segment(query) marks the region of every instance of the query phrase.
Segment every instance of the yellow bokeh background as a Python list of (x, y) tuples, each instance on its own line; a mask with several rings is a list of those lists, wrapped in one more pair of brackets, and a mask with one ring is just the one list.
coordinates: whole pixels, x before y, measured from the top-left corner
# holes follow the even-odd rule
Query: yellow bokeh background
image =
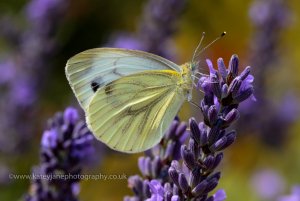
[[(52, 82), (48, 83), (37, 105), (40, 117), (36, 123), (38, 130), (35, 134), (28, 152), (17, 155), (0, 157), (2, 163), (8, 163), (15, 171), (25, 174), (30, 172), (31, 166), (38, 164), (39, 156), (39, 143), (46, 120), (57, 111), (61, 111), (68, 105), (78, 106), (64, 76), (64, 65), (69, 57), (85, 49), (95, 47), (104, 46), (113, 34), (121, 32), (136, 32), (138, 24), (141, 18), (146, 1), (121, 1), (73, 0), (70, 4), (63, 22), (63, 27), (57, 37), (62, 45), (62, 50), (52, 64), (51, 78)], [(250, 56), (255, 29), (249, 17), (249, 9), (253, 1), (247, 0), (243, 1), (225, 0), (205, 1), (189, 0), (182, 16), (177, 21), (178, 30), (172, 38), (176, 49), (176, 62), (181, 63), (189, 61), (200, 38), (203, 31), (206, 31), (205, 44), (213, 40), (225, 30), (227, 35), (207, 49), (201, 56), (201, 64), (204, 73), (208, 73), (204, 60), (209, 57), (216, 66), (216, 59), (222, 56), (227, 64), (232, 54), (239, 54), (241, 70), (251, 63)], [(270, 147), (265, 144), (253, 133), (242, 133), (241, 129), (234, 145), (225, 151), (224, 158), (220, 168), (222, 175), (218, 188), (225, 189), (228, 199), (234, 201), (244, 200), (251, 201), (264, 201), (253, 189), (251, 185), (251, 180), (256, 171), (263, 169), (271, 169), (277, 172), (283, 178), (285, 185), (284, 194), (289, 193), (292, 186), (300, 183), (300, 175), (298, 171), (300, 167), (300, 123), (297, 119), (285, 131), (287, 140), (282, 147)], [(298, 99), (300, 94), (300, 38), (300, 3), (296, 0), (289, 0), (288, 3), (290, 11), (290, 21), (288, 26), (280, 31), (282, 35), (277, 47), (280, 53), (279, 61), (266, 79), (268, 88), (267, 95), (275, 99), (284, 96), (285, 91), (291, 90)], [(88, 180), (81, 182), (80, 199), (84, 201), (113, 201), (122, 200), (125, 195), (133, 195), (127, 185), (127, 180)], [(118, 153), (111, 151), (105, 151), (100, 163), (84, 170), (85, 174), (124, 174), (129, 175), (140, 174), (137, 165), (137, 158), (144, 154), (135, 154), (131, 155)], [(0, 187), (0, 200), (16, 200), (28, 191), (30, 181), (16, 181)], [(22, 19), (22, 9), (26, 2), (0, 2), (0, 10)], [(186, 102), (179, 113), (181, 120), (187, 121), (192, 116), (196, 116), (199, 121), (201, 117), (201, 112)], [(0, 40), (0, 53), (4, 55), (11, 50), (5, 45), (5, 41)], [(202, 96), (201, 92), (195, 92), (193, 100), (199, 102)]]

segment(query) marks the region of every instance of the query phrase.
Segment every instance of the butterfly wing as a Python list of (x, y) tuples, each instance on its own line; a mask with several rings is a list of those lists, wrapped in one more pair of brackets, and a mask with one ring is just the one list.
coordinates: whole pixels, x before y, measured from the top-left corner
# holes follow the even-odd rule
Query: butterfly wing
[(182, 89), (176, 85), (181, 78), (178, 72), (171, 70), (159, 70), (157, 71), (147, 71), (126, 76), (116, 80), (106, 85), (97, 91), (91, 100), (87, 110), (86, 116), (88, 125), (91, 130), (98, 139), (106, 144), (113, 149), (124, 152), (134, 153), (143, 151), (152, 147), (158, 143), (169, 126), (186, 98)]
[(80, 53), (69, 59), (66, 65), (66, 75), (69, 82), (74, 93), (83, 109), (86, 110), (91, 99), (97, 90), (107, 84), (122, 77), (147, 70), (173, 70), (181, 73), (181, 68), (172, 62), (156, 55), (141, 51), (123, 49), (113, 48), (97, 48), (95, 49), (91, 49)]

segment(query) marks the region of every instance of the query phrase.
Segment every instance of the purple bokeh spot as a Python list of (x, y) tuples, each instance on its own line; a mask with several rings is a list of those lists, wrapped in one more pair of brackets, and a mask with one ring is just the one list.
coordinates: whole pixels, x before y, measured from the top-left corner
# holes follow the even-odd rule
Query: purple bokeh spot
[(223, 201), (227, 198), (226, 193), (223, 189), (221, 189), (217, 190), (218, 191), (214, 194), (213, 198), (214, 196), (214, 201)]
[(112, 45), (113, 47), (129, 49), (139, 50), (143, 50), (144, 49), (141, 44), (136, 38), (129, 35), (121, 34), (119, 34), (119, 36), (114, 38)]
[(277, 199), (276, 201), (300, 201), (300, 186), (294, 186), (292, 190), (292, 193), (289, 195), (282, 196)]
[(29, 19), (34, 20), (38, 20), (42, 18), (48, 13), (55, 9), (57, 9), (58, 5), (63, 1), (59, 0), (32, 0), (30, 4), (28, 4), (26, 11), (26, 13)]
[(15, 67), (13, 63), (14, 62), (9, 61), (1, 64), (0, 65), (1, 72), (0, 77), (0, 84), (4, 84), (8, 82), (14, 78), (16, 72)]
[(12, 83), (10, 93), (12, 99), (14, 103), (14, 104), (24, 106), (31, 105), (36, 99), (36, 94), (33, 87), (31, 82), (25, 80), (21, 80), (19, 79)]
[(285, 185), (285, 183), (282, 177), (279, 173), (274, 170), (270, 169), (265, 169), (257, 172), (253, 175), (251, 183), (252, 188), (257, 194), (257, 195), (263, 199), (273, 199), (275, 198), (283, 192)]

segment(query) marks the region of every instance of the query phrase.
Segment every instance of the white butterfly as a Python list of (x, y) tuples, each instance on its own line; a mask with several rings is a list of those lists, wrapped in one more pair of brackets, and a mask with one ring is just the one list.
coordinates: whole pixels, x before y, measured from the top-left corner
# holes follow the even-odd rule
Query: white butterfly
[[(185, 100), (191, 101), (191, 93), (196, 72), (196, 68), (198, 64), (194, 62), (195, 58), (204, 36), (204, 34), (193, 56), (192, 62), (180, 66), (168, 60), (153, 54), (141, 51), (113, 48), (103, 48), (91, 49), (80, 53), (71, 58), (67, 63), (66, 68), (66, 75), (69, 82), (74, 93), (85, 112), (88, 126), (98, 140), (103, 142), (113, 149), (124, 152), (132, 153), (144, 151), (159, 143), (163, 135), (170, 125)], [(201, 52), (225, 34), (224, 33), (200, 51)]]

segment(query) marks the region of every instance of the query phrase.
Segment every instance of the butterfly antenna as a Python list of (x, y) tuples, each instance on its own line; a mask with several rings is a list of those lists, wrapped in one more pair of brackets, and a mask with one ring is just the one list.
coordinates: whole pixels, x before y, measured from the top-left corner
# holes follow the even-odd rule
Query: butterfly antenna
[(196, 55), (198, 51), (201, 46), (202, 43), (205, 36), (205, 32), (203, 32), (199, 43), (198, 44), (194, 52), (192, 59), (192, 63), (193, 63)]
[[(220, 39), (226, 35), (226, 34), (225, 30), (224, 32), (222, 32), (220, 36), (219, 36), (207, 45), (199, 51), (199, 52), (196, 57), (200, 56), (198, 55), (200, 54), (213, 44)], [(194, 59), (194, 56), (193, 57)]]

